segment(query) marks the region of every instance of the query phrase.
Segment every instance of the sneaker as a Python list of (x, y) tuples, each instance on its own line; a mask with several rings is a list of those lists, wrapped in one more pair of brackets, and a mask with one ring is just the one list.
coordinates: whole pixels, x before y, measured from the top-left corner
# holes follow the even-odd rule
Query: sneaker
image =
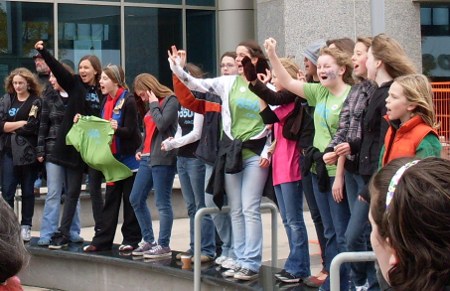
[(234, 274), (234, 278), (237, 279), (241, 280), (245, 280), (247, 281), (256, 279), (259, 275), (258, 273), (246, 268), (241, 268), (239, 271)]
[(78, 235), (76, 236), (72, 236), (70, 239), (71, 242), (74, 243), (82, 243), (84, 242), (84, 238)]
[(50, 243), (50, 239), (44, 238), (40, 238), (37, 243), (38, 246), (48, 246)]
[(278, 278), (283, 276), (287, 273), (285, 269), (282, 269), (282, 270), (274, 274), (274, 275), (278, 280)]
[(235, 269), (240, 266), (234, 259), (230, 258), (229, 258), (223, 262), (221, 266), (222, 268), (227, 269)]
[(143, 241), (140, 244), (139, 242), (139, 247), (132, 251), (132, 255), (135, 256), (143, 256), (144, 252), (148, 251), (149, 250), (155, 246), (156, 246), (156, 244), (155, 242), (151, 243)]
[(160, 245), (156, 245), (151, 249), (143, 253), (143, 257), (149, 259), (151, 259), (165, 257), (171, 256), (172, 253), (170, 247), (164, 247)]
[(214, 262), (215, 262), (215, 264), (219, 265), (223, 265), (221, 264), (229, 258), (227, 257), (222, 255), (218, 257), (217, 257)]
[(303, 278), (299, 276), (292, 274), (288, 272), (286, 272), (281, 276), (277, 278), (277, 279), (285, 283), (297, 283), (304, 279)]
[(232, 269), (229, 269), (221, 274), (225, 277), (234, 277), (235, 274), (241, 269), (239, 265), (236, 265), (236, 267)]
[(22, 225), (21, 228), (21, 236), (23, 241), (25, 242), (29, 242), (31, 239), (31, 226), (27, 225)]
[[(214, 258), (206, 255), (201, 255), (200, 258), (201, 263), (204, 263), (211, 262), (215, 259)], [(194, 255), (191, 259), (191, 262), (194, 263), (195, 259)]]
[(186, 250), (188, 251), (182, 252), (177, 253), (176, 258), (177, 260), (181, 260), (181, 256), (185, 255), (192, 256), (192, 252), (190, 250)]
[(69, 238), (64, 235), (60, 233), (56, 233), (51, 239), (51, 241), (48, 247), (50, 249), (60, 249), (63, 247), (68, 246), (69, 242), (70, 242)]

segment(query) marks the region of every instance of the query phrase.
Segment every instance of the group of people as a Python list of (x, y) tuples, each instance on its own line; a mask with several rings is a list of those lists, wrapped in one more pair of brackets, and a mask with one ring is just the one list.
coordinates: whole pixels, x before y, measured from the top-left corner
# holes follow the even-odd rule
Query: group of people
[[(187, 62), (187, 53), (173, 46), (167, 55), (173, 75), (173, 90), (162, 84), (151, 74), (143, 73), (134, 78), (132, 93), (127, 86), (123, 69), (117, 65), (101, 66), (99, 59), (92, 55), (83, 56), (78, 65), (78, 74), (69, 66), (55, 59), (40, 40), (35, 45), (39, 59), (47, 66), (52, 89), (43, 91), (41, 82), (26, 68), (17, 68), (5, 80), (6, 94), (0, 102), (0, 142), (3, 198), (13, 207), (16, 188), (21, 183), (22, 197), (22, 238), (29, 241), (34, 205), (33, 184), (37, 177), (39, 163), (45, 163), (48, 188), (38, 244), (59, 250), (70, 242), (80, 242), (79, 201), (83, 174), (88, 172), (95, 222), (95, 235), (91, 243), (82, 248), (86, 253), (112, 249), (121, 203), (123, 207), (122, 242), (118, 250), (149, 259), (172, 256), (170, 242), (173, 219), (171, 196), (174, 177), (178, 173), (190, 221), (190, 244), (186, 254), (193, 255), (194, 214), (203, 207), (230, 206), (230, 214), (205, 215), (202, 222), (201, 262), (214, 261), (224, 269), (223, 276), (245, 281), (258, 278), (262, 259), (262, 227), (260, 205), (266, 181), (271, 182), (289, 243), (290, 252), (282, 270), (274, 275), (282, 283), (302, 283), (330, 291), (329, 272), (332, 259), (341, 252), (375, 250), (381, 273), (373, 262), (343, 264), (340, 270), (341, 290), (382, 290), (385, 283), (397, 290), (440, 290), (449, 285), (448, 222), (450, 171), (449, 162), (438, 158), (441, 152), (430, 84), (426, 77), (418, 73), (401, 46), (393, 38), (381, 34), (374, 37), (359, 37), (354, 41), (348, 38), (315, 41), (304, 52), (305, 71), (301, 71), (293, 59), (277, 57), (275, 38), (265, 40), (263, 49), (254, 41), (244, 41), (238, 44), (235, 51), (226, 53), (220, 59), (221, 77), (205, 78), (200, 68)], [(303, 215), (303, 192), (308, 204), (321, 248), (323, 269), (318, 275), (311, 275), (307, 233)], [(154, 235), (147, 197), (153, 188), (159, 216), (159, 236)], [(61, 194), (66, 194), (61, 223), (58, 228)], [(216, 254), (216, 231), (222, 243), (222, 255)], [(102, 179), (107, 180), (104, 202), (100, 188)], [(428, 265), (426, 276), (418, 270)]]

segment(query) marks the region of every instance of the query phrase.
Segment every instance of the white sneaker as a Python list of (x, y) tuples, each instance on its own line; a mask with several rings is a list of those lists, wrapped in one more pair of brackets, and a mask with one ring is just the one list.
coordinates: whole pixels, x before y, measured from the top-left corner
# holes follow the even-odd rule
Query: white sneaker
[(219, 265), (223, 265), (221, 264), (229, 258), (227, 257), (222, 255), (220, 256), (217, 258), (216, 258), (214, 262), (215, 262), (215, 264)]
[(235, 268), (240, 267), (238, 263), (233, 259), (231, 258), (229, 258), (223, 262), (221, 266), (222, 268), (227, 269), (237, 269)]
[(225, 277), (234, 277), (234, 276), (240, 269), (240, 267), (238, 266), (234, 269), (228, 269), (228, 270), (223, 272), (222, 275)]
[(31, 239), (31, 226), (27, 225), (22, 225), (21, 228), (21, 236), (24, 242), (29, 242)]

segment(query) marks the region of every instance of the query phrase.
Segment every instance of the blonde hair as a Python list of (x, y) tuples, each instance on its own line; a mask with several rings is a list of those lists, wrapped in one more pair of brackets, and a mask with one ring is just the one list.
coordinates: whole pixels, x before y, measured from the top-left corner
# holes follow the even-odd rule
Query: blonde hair
[(360, 36), (358, 38), (357, 36), (356, 42), (355, 44), (359, 42), (360, 43), (364, 44), (368, 50), (370, 46), (371, 47), (373, 39), (372, 37)]
[(280, 58), (280, 61), (283, 66), (292, 78), (297, 79), (297, 75), (299, 71), (300, 68), (296, 62), (291, 58)]
[(128, 87), (125, 81), (125, 74), (122, 68), (122, 67), (115, 65), (110, 64), (103, 68), (103, 72), (107, 75), (112, 82), (117, 84), (121, 87), (128, 90)]
[(373, 38), (371, 48), (372, 53), (375, 59), (383, 62), (386, 72), (393, 78), (395, 78), (404, 75), (418, 73), (414, 65), (410, 59), (409, 59), (401, 45), (394, 39), (389, 37), (384, 34), (379, 34)]
[(26, 80), (27, 84), (27, 89), (31, 96), (35, 96), (40, 97), (40, 96), (42, 92), (42, 87), (39, 82), (36, 76), (31, 71), (26, 68), (22, 67), (13, 70), (5, 79), (5, 91), (11, 95), (16, 93), (13, 84), (13, 78), (16, 76), (20, 76), (24, 78)]
[(403, 76), (397, 77), (394, 81), (402, 87), (404, 95), (409, 102), (413, 103), (417, 106), (413, 111), (414, 114), (421, 116), (425, 123), (434, 128), (437, 128), (438, 126), (436, 119), (433, 100), (433, 94), (431, 85), (427, 77), (422, 74), (410, 74)]
[(173, 91), (169, 88), (163, 85), (152, 75), (148, 73), (142, 73), (135, 77), (133, 88), (134, 86), (134, 91), (141, 90), (139, 91), (144, 91), (148, 90), (153, 92), (157, 98), (161, 99), (162, 98), (172, 95), (174, 95)]
[(335, 59), (337, 65), (339, 66), (343, 66), (345, 67), (345, 71), (343, 76), (342, 77), (343, 80), (346, 84), (353, 85), (355, 81), (354, 80), (352, 76), (353, 68), (351, 57), (345, 52), (337, 48), (333, 48), (325, 47), (320, 50), (319, 56), (326, 55), (328, 55)]

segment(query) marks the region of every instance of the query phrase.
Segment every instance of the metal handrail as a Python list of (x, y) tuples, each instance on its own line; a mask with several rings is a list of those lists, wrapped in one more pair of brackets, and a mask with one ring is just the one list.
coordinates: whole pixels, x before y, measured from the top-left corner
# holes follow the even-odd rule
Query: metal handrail
[[(211, 208), (213, 207), (199, 209), (196, 213), (194, 223), (194, 291), (201, 291), (201, 221), (204, 215), (208, 214), (217, 213), (227, 213), (231, 210), (229, 206), (224, 206), (221, 210), (217, 208)], [(273, 203), (261, 203), (260, 209), (269, 209), (271, 212), (271, 220), (272, 224), (271, 229), (272, 251), (272, 266), (276, 268), (277, 260), (277, 247), (278, 243), (277, 236), (277, 216), (278, 211), (277, 206)]]
[(330, 287), (331, 291), (340, 291), (340, 266), (343, 264), (341, 263), (350, 262), (375, 261), (376, 259), (374, 252), (342, 252), (335, 256), (331, 263), (330, 270)]

